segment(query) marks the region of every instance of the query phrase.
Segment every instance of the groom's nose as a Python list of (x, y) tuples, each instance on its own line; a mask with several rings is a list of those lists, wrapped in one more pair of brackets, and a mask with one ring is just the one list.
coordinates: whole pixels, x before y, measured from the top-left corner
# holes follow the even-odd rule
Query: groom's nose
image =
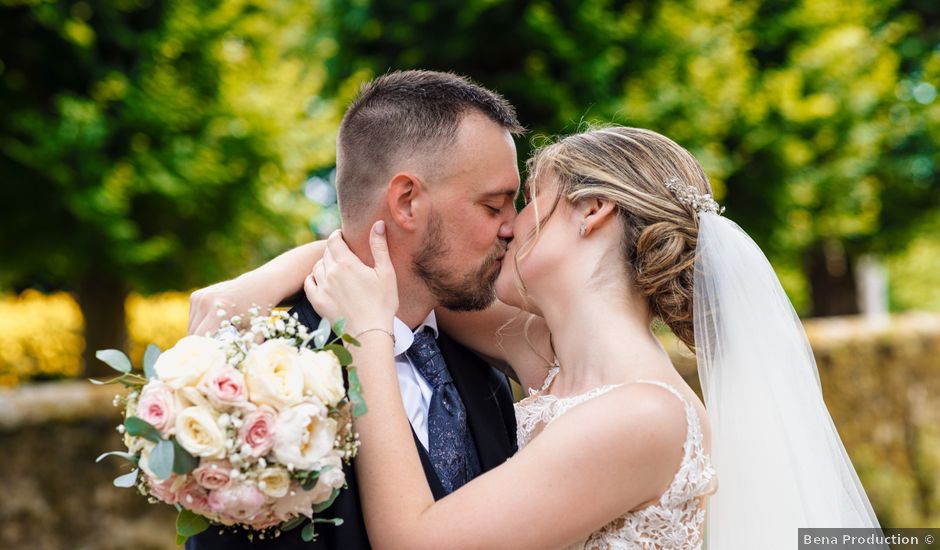
[(513, 221), (509, 220), (502, 223), (499, 229), (498, 234), (499, 238), (508, 240), (513, 238), (512, 222)]

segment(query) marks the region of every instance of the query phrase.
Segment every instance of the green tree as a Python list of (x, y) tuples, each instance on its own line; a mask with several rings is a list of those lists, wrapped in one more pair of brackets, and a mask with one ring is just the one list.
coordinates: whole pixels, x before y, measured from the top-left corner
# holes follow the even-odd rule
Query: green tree
[(326, 75), (315, 62), (319, 42), (309, 37), (316, 13), (311, 3), (268, 0), (206, 2), (158, 1), (133, 2), (5, 2), (0, 10), (0, 167), (4, 182), (0, 194), (0, 247), (3, 251), (0, 280), (6, 287), (36, 284), (74, 289), (86, 321), (86, 370), (96, 371), (95, 349), (122, 346), (125, 339), (124, 302), (130, 289), (146, 292), (189, 287), (225, 276), (310, 235), (306, 227), (313, 206), (298, 200), (300, 186), (312, 168), (331, 162), (337, 117), (332, 104), (315, 98)]

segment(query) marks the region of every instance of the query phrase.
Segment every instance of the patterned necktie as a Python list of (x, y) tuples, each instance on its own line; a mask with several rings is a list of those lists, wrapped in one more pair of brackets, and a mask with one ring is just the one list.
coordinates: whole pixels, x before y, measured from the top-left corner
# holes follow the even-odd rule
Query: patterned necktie
[(432, 388), (428, 417), (428, 436), (430, 460), (447, 494), (449, 494), (481, 473), (481, 469), (475, 446), (468, 427), (466, 411), (442, 356), (431, 329), (426, 326), (415, 338), (406, 355)]

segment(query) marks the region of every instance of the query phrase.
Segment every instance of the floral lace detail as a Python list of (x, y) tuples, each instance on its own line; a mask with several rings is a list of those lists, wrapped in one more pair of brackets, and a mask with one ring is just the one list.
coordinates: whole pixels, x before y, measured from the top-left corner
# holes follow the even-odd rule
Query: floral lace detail
[[(696, 409), (673, 387), (660, 381), (637, 381), (660, 386), (674, 394), (684, 404), (688, 429), (683, 448), (683, 458), (671, 484), (656, 503), (618, 518), (591, 535), (586, 541), (570, 547), (569, 550), (594, 550), (607, 549), (624, 550), (671, 549), (679, 550), (700, 549), (702, 545), (702, 529), (705, 517), (704, 497), (715, 491), (715, 471), (704, 449), (702, 428)], [(573, 407), (590, 400), (622, 385), (618, 384), (601, 386), (579, 395), (561, 398), (544, 394), (559, 371), (557, 367), (550, 370), (541, 390), (529, 390), (530, 395), (516, 404), (517, 438), (519, 449), (529, 442), (547, 425)]]

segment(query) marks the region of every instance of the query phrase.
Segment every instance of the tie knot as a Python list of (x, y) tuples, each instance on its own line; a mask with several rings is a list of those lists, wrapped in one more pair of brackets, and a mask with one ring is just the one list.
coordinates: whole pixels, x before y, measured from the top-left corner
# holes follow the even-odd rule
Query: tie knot
[(426, 327), (420, 332), (415, 334), (414, 341), (405, 354), (433, 389), (445, 383), (452, 382), (450, 375), (434, 337), (432, 329)]

